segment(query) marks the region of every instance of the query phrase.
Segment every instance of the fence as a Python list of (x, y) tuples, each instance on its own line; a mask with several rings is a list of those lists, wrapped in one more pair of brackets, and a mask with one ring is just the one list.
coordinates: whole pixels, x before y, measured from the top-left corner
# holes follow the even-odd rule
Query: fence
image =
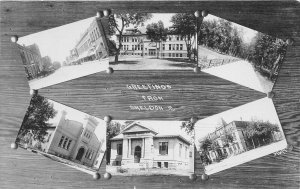
[(205, 69), (209, 68), (223, 65), (237, 61), (241, 60), (237, 58), (233, 58), (217, 59), (207, 59), (207, 57), (203, 57), (205, 58), (199, 58), (199, 67), (200, 65), (201, 69)]

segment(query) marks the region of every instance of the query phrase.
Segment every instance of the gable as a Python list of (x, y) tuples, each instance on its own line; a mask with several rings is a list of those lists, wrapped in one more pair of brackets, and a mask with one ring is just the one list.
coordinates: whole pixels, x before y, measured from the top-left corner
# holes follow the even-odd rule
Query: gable
[(126, 133), (141, 132), (153, 132), (153, 131), (145, 127), (138, 124), (134, 124), (124, 130), (122, 133)]

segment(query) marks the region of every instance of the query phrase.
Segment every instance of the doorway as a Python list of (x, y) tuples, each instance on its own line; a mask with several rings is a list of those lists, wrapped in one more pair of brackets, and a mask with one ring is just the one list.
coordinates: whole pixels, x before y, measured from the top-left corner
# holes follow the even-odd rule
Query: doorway
[(141, 147), (140, 146), (136, 146), (134, 152), (134, 163), (140, 163), (141, 153)]
[(78, 151), (77, 155), (75, 159), (79, 161), (81, 161), (82, 158), (84, 154), (85, 150), (82, 146)]

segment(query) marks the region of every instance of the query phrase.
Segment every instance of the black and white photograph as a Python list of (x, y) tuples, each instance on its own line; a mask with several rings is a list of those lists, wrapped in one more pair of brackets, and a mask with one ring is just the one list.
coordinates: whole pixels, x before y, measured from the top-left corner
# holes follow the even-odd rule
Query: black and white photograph
[(197, 55), (195, 38), (196, 34), (196, 17), (190, 13), (132, 13), (128, 12), (111, 15), (108, 20), (109, 30), (110, 31), (108, 36), (110, 51), (110, 56), (109, 65), (115, 70), (162, 70), (166, 69), (175, 70), (192, 70), (197, 65), (196, 56)]
[(218, 114), (209, 117), (198, 121), (194, 124), (195, 136), (195, 143), (197, 152), (200, 156), (201, 163), (204, 167), (204, 172), (208, 175), (210, 175), (218, 172), (247, 162), (273, 153), (286, 148), (288, 146), (272, 100), (267, 97)]
[(16, 142), (20, 147), (37, 153), (52, 160), (56, 161), (91, 174), (99, 170), (101, 164), (106, 150), (106, 122), (102, 120), (79, 111), (43, 97), (39, 95), (33, 95), (17, 137)]
[(179, 121), (145, 121), (113, 120), (107, 127), (107, 141), (106, 167), (107, 171), (113, 175), (121, 175), (125, 176), (140, 175), (183, 175), (187, 176), (194, 172), (193, 139), (193, 133), (188, 133), (185, 128), (183, 122)]
[(81, 77), (85, 76), (106, 70), (109, 66), (108, 57), (108, 50), (105, 32), (105, 25), (100, 18), (92, 17), (80, 21), (40, 32), (19, 38), (17, 42), (17, 46), (20, 53), (21, 59), (24, 66), (30, 89), (38, 89)]
[(202, 21), (198, 35), (198, 65), (202, 71), (216, 76), (239, 84), (258, 91), (266, 93), (272, 91), (273, 86), (278, 76), (279, 68), (283, 62), (287, 47), (286, 42), (277, 38), (254, 30), (209, 14)]

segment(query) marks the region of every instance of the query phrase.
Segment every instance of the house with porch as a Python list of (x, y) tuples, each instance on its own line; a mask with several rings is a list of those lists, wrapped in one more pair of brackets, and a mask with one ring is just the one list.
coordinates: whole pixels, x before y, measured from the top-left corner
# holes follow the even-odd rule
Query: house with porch
[[(192, 152), (193, 148), (191, 139), (180, 126), (181, 122), (165, 122), (163, 125), (159, 122), (133, 122), (126, 126), (120, 134), (111, 139), (111, 153), (110, 164), (113, 166), (124, 166), (133, 165), (130, 167), (135, 167), (134, 164), (148, 168), (163, 168), (188, 171), (194, 169), (189, 166), (193, 164), (193, 157)], [(174, 124), (172, 128), (172, 123)]]

